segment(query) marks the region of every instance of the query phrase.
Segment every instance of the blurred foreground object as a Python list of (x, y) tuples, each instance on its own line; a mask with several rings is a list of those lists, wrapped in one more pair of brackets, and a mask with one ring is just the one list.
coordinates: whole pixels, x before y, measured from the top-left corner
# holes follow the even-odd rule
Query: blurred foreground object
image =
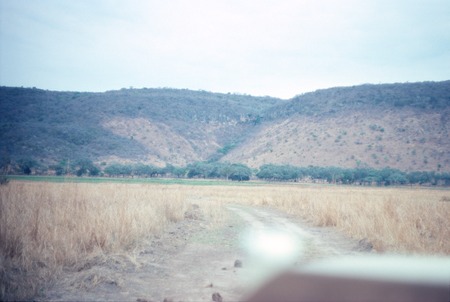
[(436, 257), (366, 256), (364, 257), (350, 257), (333, 259), (306, 265), (297, 270), (283, 273), (270, 280), (258, 290), (247, 298), (247, 302), (278, 301), (412, 301), (439, 301), (446, 302), (450, 301), (450, 258)]

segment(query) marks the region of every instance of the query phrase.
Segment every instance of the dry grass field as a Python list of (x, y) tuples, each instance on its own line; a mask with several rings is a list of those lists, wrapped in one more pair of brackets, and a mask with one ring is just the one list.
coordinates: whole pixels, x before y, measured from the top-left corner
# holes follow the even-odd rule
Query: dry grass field
[(106, 254), (129, 253), (152, 235), (162, 231), (168, 224), (182, 219), (191, 202), (199, 204), (209, 222), (219, 222), (227, 216), (221, 204), (232, 203), (274, 207), (317, 225), (335, 227), (355, 238), (369, 240), (378, 252), (391, 252), (450, 255), (450, 191), (424, 188), (371, 188), (336, 186), (276, 185), (241, 186), (212, 186), (102, 183), (98, 184), (12, 182), (0, 188), (0, 297), (7, 297), (8, 293), (17, 299), (29, 296), (36, 292), (41, 281), (49, 280), (66, 267), (76, 266), (77, 262), (94, 254)]
[(163, 230), (168, 223), (182, 219), (186, 209), (185, 190), (178, 186), (150, 186), (135, 184), (114, 184), (36, 183), (12, 182), (6, 186), (0, 186), (0, 280), (0, 298), (7, 292), (17, 292), (18, 298), (25, 297), (36, 290), (40, 280), (46, 280), (65, 267), (75, 265), (81, 259), (97, 253), (120, 253), (132, 250), (144, 239)]
[(273, 207), (306, 220), (318, 226), (329, 226), (334, 227), (357, 239), (365, 239), (371, 242), (376, 250), (380, 252), (388, 252), (450, 255), (450, 190), (446, 189), (396, 187), (398, 188), (375, 187), (300, 185), (281, 185), (274, 185), (247, 187), (220, 187), (197, 189), (205, 198), (227, 202)]
[(448, 201), (449, 191), (419, 188), (371, 188), (336, 186), (280, 186), (281, 187), (251, 188), (243, 188), (249, 192), (242, 192), (239, 200), (258, 205), (271, 206), (309, 221), (318, 226), (332, 226), (357, 239), (366, 239), (372, 243), (377, 251), (384, 252), (416, 253), (423, 254), (450, 254), (450, 205)]

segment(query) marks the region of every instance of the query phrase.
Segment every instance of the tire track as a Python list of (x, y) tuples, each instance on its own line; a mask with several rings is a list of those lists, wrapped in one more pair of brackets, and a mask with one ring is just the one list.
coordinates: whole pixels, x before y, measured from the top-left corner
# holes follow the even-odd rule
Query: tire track
[(261, 233), (274, 233), (280, 236), (285, 236), (300, 246), (297, 256), (297, 262), (304, 262), (324, 258), (354, 255), (366, 254), (371, 251), (371, 245), (363, 241), (358, 241), (350, 238), (340, 233), (335, 229), (327, 227), (314, 227), (274, 209), (236, 205), (230, 205), (226, 208), (235, 213), (248, 224), (250, 236), (257, 236)]
[[(261, 283), (280, 271), (302, 265), (307, 262), (320, 259), (361, 253), (358, 242), (339, 234), (333, 229), (312, 227), (279, 211), (269, 208), (231, 204), (225, 206), (224, 210), (229, 212), (228, 219), (222, 226), (214, 228), (206, 227), (207, 221), (196, 215), (172, 225), (163, 235), (144, 246), (132, 257), (113, 257), (94, 265), (67, 273), (56, 286), (35, 300), (55, 301), (90, 300), (161, 301), (165, 299), (175, 301), (210, 301), (213, 294), (220, 293), (224, 301), (239, 301), (248, 293), (261, 285)], [(235, 266), (236, 260), (243, 265)]]

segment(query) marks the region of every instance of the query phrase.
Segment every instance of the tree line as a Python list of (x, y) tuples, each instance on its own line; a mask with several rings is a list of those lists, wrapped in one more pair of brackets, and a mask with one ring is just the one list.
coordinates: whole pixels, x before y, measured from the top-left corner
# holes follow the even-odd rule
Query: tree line
[(395, 185), (418, 184), (441, 185), (450, 186), (450, 173), (439, 173), (432, 171), (423, 171), (405, 172), (392, 168), (376, 169), (367, 167), (353, 168), (327, 167), (307, 166), (309, 167), (297, 167), (289, 165), (278, 165), (269, 164), (261, 166), (256, 175), (257, 178), (270, 181), (319, 181), (338, 184), (383, 185)]
[(450, 186), (450, 173), (446, 172), (441, 173), (432, 171), (425, 171), (405, 172), (393, 168), (376, 169), (367, 167), (351, 168), (309, 166), (305, 167), (299, 167), (288, 165), (265, 164), (258, 169), (253, 169), (243, 164), (223, 162), (195, 162), (183, 167), (168, 165), (161, 167), (140, 163), (116, 163), (95, 165), (90, 159), (63, 160), (54, 165), (45, 166), (32, 159), (14, 161), (3, 161), (1, 165), (3, 174), (42, 175), (54, 174), (59, 175), (87, 176), (120, 177), (163, 177), (186, 178), (221, 179), (236, 181), (248, 181), (252, 179), (281, 182), (316, 182), (340, 184), (379, 185), (379, 186), (416, 184)]

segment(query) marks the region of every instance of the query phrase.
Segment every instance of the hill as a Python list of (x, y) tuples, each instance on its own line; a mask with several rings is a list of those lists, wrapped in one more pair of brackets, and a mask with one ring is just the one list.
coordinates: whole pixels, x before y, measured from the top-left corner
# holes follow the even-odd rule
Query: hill
[(268, 163), (287, 164), (302, 166), (334, 166), (351, 168), (365, 166), (377, 168), (390, 167), (406, 171), (450, 171), (450, 127), (449, 123), (450, 111), (450, 81), (399, 84), (365, 85), (351, 87), (331, 88), (297, 96), (289, 102), (272, 108), (265, 121), (248, 139), (226, 156), (223, 160), (236, 161), (255, 167)]
[(228, 94), (222, 94), (197, 91), (169, 89), (125, 89), (100, 93), (72, 92), (59, 92), (36, 89), (0, 87), (0, 110), (2, 117), (0, 124), (0, 152), (14, 160), (26, 158), (37, 159), (45, 163), (57, 162), (62, 159), (88, 158), (98, 162), (125, 161), (137, 161), (163, 165), (167, 163), (182, 165), (192, 162), (206, 160), (216, 155), (218, 150), (225, 146), (234, 144), (245, 135), (245, 130), (250, 127), (261, 112), (284, 101), (275, 98)]
[(90, 159), (97, 163), (128, 162), (140, 162), (162, 166), (169, 164), (180, 166), (199, 161), (216, 160), (243, 163), (255, 168), (265, 163), (349, 167), (366, 166), (380, 168), (388, 166), (404, 170), (450, 171), (450, 140), (449, 136), (450, 96), (450, 81), (417, 83), (370, 85), (326, 89), (300, 95), (290, 100), (283, 100), (275, 98), (174, 89), (124, 89), (102, 93), (50, 91), (32, 88), (0, 87), (0, 156), (17, 161), (29, 159), (48, 165), (64, 160)]

